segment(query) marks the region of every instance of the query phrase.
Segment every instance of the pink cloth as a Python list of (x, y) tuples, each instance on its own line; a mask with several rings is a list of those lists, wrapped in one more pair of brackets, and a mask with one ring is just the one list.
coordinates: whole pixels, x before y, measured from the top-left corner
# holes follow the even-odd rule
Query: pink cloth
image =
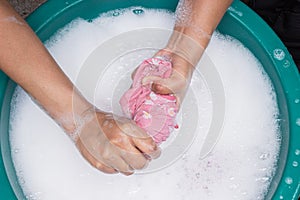
[(142, 79), (146, 76), (152, 75), (159, 76), (163, 78), (167, 78), (171, 75), (172, 71), (172, 65), (170, 61), (167, 61), (161, 58), (155, 57), (157, 58), (151, 58), (144, 61), (141, 64), (138, 68), (134, 77), (132, 86), (129, 90), (124, 93), (120, 100), (120, 104), (123, 111), (126, 116), (132, 119), (151, 136), (158, 145), (169, 137), (171, 131), (177, 126), (175, 122), (176, 115), (178, 111), (176, 104), (176, 97), (173, 95), (162, 95), (154, 93), (151, 89), (150, 84), (143, 86), (142, 83)]

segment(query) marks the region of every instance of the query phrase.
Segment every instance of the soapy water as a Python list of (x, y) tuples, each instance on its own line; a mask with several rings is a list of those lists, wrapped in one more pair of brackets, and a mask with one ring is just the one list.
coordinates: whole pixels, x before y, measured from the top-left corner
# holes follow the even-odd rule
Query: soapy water
[[(213, 106), (212, 95), (204, 77), (199, 73), (194, 74), (189, 92), (182, 110), (178, 117), (180, 129), (176, 132), (171, 134), (171, 138), (163, 145), (168, 146), (181, 134), (190, 134), (192, 141), (182, 154), (165, 167), (150, 173), (144, 173), (127, 177), (120, 175), (110, 175), (104, 174), (91, 167), (81, 156), (74, 145), (66, 135), (28, 96), (20, 87), (16, 89), (12, 103), (12, 109), (10, 123), (10, 138), (13, 160), (20, 184), (27, 199), (172, 199), (262, 199), (266, 193), (276, 169), (276, 164), (280, 142), (277, 117), (278, 113), (275, 94), (269, 79), (256, 59), (240, 42), (230, 37), (215, 33), (206, 51), (221, 77), (226, 95), (226, 118), (224, 122), (221, 137), (212, 152), (204, 160), (200, 156), (200, 147), (212, 121), (212, 114)], [(89, 23), (79, 18), (68, 25), (47, 42), (46, 46), (67, 75), (75, 83), (82, 66), (90, 54), (103, 42), (122, 33), (141, 28), (157, 28), (171, 30), (174, 23), (174, 14), (161, 10), (151, 10), (139, 8), (131, 8), (123, 10), (116, 10), (105, 14)], [(114, 103), (130, 85), (130, 74), (139, 62), (153, 55), (156, 49), (144, 49), (121, 56), (112, 63), (97, 82), (97, 87), (90, 100), (94, 102), (100, 109), (117, 112), (118, 107)], [(193, 125), (191, 134), (189, 126), (183, 131), (184, 123)], [(164, 159), (164, 152), (160, 159)]]
[[(119, 100), (124, 93), (130, 86), (132, 82), (131, 77), (132, 72), (145, 58), (149, 58), (166, 45), (165, 43), (171, 35), (171, 30), (160, 29), (156, 28), (145, 28), (122, 33), (104, 42), (100, 45), (90, 54), (81, 67), (75, 82), (77, 86), (88, 99), (103, 110), (108, 111), (112, 111), (119, 116), (123, 114), (120, 108)], [(137, 171), (140, 173), (146, 173), (161, 169), (171, 164), (183, 154), (189, 147), (193, 140), (197, 135), (198, 114), (197, 109), (194, 105), (198, 103), (196, 96), (201, 94), (200, 88), (206, 87), (206, 91), (214, 91), (210, 94), (211, 104), (211, 109), (206, 116), (211, 118), (208, 125), (210, 125), (208, 131), (202, 131), (201, 135), (203, 143), (198, 145), (201, 158), (205, 157), (211, 150), (220, 136), (225, 114), (225, 97), (222, 82), (213, 64), (205, 53), (200, 61), (201, 71), (195, 69), (193, 83), (191, 86), (191, 90), (187, 92), (186, 99), (181, 107), (181, 111), (177, 116), (177, 123), (180, 127), (180, 131), (174, 131), (169, 139), (160, 146), (164, 153), (160, 159), (153, 160), (146, 169)], [(73, 100), (73, 108), (76, 109), (77, 102)], [(195, 78), (203, 75), (205, 76), (205, 82), (203, 78)], [(210, 107), (208, 105), (199, 107)], [(101, 67), (98, 66), (101, 61)], [(157, 130), (161, 127), (155, 127)], [(109, 98), (103, 98), (104, 96)]]

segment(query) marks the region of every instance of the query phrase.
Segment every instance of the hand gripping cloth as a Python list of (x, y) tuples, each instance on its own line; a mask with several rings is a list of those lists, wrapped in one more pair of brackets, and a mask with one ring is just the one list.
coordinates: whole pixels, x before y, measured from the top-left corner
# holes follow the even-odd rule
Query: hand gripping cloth
[(137, 69), (133, 79), (133, 83), (130, 89), (124, 93), (120, 100), (120, 104), (123, 112), (127, 117), (134, 120), (138, 126), (145, 130), (153, 139), (157, 144), (159, 144), (167, 139), (174, 128), (178, 128), (177, 127), (175, 120), (178, 110), (176, 104), (176, 97), (173, 95), (163, 95), (154, 93), (151, 89), (151, 84), (146, 85), (142, 85), (142, 81), (144, 77), (149, 76), (158, 76), (164, 78), (169, 78), (172, 72), (172, 66), (171, 62), (161, 57), (155, 57), (143, 61)]

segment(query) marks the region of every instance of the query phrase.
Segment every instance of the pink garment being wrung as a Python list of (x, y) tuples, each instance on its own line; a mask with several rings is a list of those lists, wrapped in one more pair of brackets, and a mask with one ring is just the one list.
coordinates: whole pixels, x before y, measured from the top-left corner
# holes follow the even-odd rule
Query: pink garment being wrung
[(153, 139), (157, 144), (159, 144), (167, 139), (173, 130), (177, 126), (175, 122), (176, 115), (178, 111), (176, 104), (176, 97), (173, 95), (162, 95), (154, 93), (151, 89), (151, 84), (142, 86), (142, 79), (146, 76), (151, 76), (149, 75), (158, 76), (164, 78), (170, 77), (172, 70), (172, 66), (171, 62), (164, 59), (160, 57), (155, 57), (146, 60), (141, 63), (137, 70), (133, 79), (133, 83), (130, 89), (124, 93), (120, 100), (120, 103), (122, 110), (126, 116), (134, 120), (138, 126), (144, 129)]

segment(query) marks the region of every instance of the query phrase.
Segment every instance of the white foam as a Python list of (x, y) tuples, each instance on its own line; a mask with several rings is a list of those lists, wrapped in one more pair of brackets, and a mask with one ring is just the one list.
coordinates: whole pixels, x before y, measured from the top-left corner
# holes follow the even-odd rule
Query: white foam
[[(211, 154), (202, 161), (199, 157), (199, 150), (198, 145), (202, 142), (201, 137), (197, 137), (192, 146), (181, 159), (164, 169), (153, 173), (126, 177), (122, 175), (106, 175), (94, 169), (83, 159), (67, 136), (19, 87), (16, 91), (12, 106), (10, 138), (14, 163), (20, 183), (28, 199), (41, 199), (45, 200), (60, 199), (107, 199), (111, 200), (128, 199), (207, 199), (262, 199), (269, 186), (275, 167), (280, 141), (278, 136), (276, 99), (270, 81), (253, 55), (237, 41), (231, 38), (215, 33), (209, 46), (207, 52), (215, 65), (223, 81), (226, 97), (226, 118), (223, 129), (222, 137)], [(119, 16), (111, 18), (114, 12), (106, 14), (90, 23), (80, 19), (75, 20), (47, 43), (47, 47), (69, 77), (74, 81), (82, 64), (89, 54), (103, 41), (119, 33), (142, 27), (157, 27), (171, 29), (175, 19), (172, 14), (164, 11), (146, 10), (140, 15), (136, 15), (130, 10), (118, 10)], [(196, 72), (192, 82), (193, 91), (197, 94), (197, 105), (199, 112), (199, 136), (207, 131), (210, 123), (212, 107), (210, 94), (201, 75)], [(110, 109), (109, 102), (113, 97), (102, 92), (96, 98), (100, 103), (99, 108)], [(149, 56), (151, 52), (139, 56), (141, 60)], [(131, 56), (137, 57), (138, 53)]]

